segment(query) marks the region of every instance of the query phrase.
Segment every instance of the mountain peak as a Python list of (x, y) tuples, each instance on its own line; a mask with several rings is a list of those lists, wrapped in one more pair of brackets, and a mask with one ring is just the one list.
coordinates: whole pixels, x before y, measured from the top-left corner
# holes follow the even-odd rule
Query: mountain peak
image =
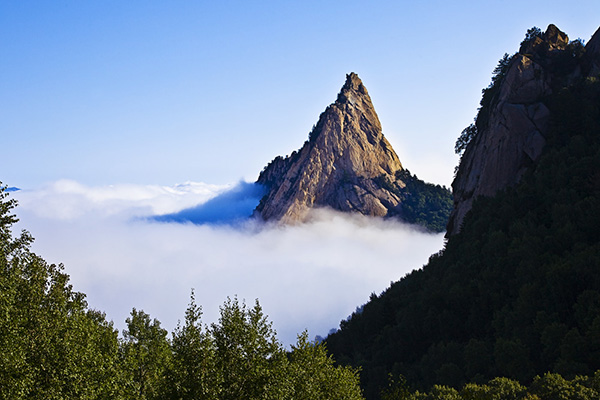
[(402, 165), (388, 141), (384, 138), (379, 120), (367, 91), (357, 74), (351, 73), (346, 76), (346, 80), (335, 102), (323, 112), (304, 146), (286, 158), (277, 157), (260, 174), (258, 181), (269, 190), (255, 211), (266, 220), (278, 220), (285, 223), (301, 222), (306, 219), (311, 208), (326, 207), (341, 211), (354, 211), (366, 215), (387, 216), (401, 203), (399, 196), (381, 188), (373, 180), (384, 175), (392, 182), (396, 181), (395, 173), (402, 170)]
[(404, 170), (397, 155), (383, 134), (380, 122), (367, 91), (357, 74), (351, 73), (346, 76), (346, 80), (336, 100), (321, 115), (303, 147), (285, 158), (277, 157), (267, 165), (256, 182), (266, 187), (267, 192), (254, 212), (262, 218), (291, 224), (308, 220), (310, 210), (316, 208), (328, 208), (339, 211), (360, 213), (364, 215), (384, 217), (409, 215), (400, 205), (407, 194), (405, 189), (409, 180), (412, 184), (418, 180)]
[(521, 45), (519, 53), (525, 54), (541, 53), (558, 50), (564, 50), (569, 43), (568, 35), (562, 31), (554, 24), (550, 24), (547, 28), (545, 32), (530, 30), (526, 38)]
[(346, 75), (346, 80), (338, 96), (336, 103), (342, 104), (348, 102), (355, 103), (357, 99), (366, 96), (370, 103), (370, 98), (366, 89), (361, 80), (356, 73), (352, 72)]

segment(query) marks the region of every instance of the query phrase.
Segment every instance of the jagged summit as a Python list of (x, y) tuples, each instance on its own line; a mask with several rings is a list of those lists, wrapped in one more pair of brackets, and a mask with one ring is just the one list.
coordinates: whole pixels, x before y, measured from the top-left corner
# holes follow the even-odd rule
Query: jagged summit
[(519, 54), (529, 54), (555, 51), (556, 50), (565, 50), (565, 49), (569, 43), (568, 35), (560, 30), (556, 25), (550, 23), (545, 32), (541, 32), (537, 35), (527, 39), (523, 42), (519, 50)]
[(254, 214), (263, 218), (289, 224), (305, 221), (309, 216), (309, 211), (314, 208), (329, 208), (340, 211), (359, 213), (363, 215), (385, 217), (396, 216), (410, 220), (410, 211), (401, 205), (411, 194), (406, 184), (418, 182), (403, 167), (397, 155), (382, 133), (381, 125), (367, 90), (356, 73), (346, 75), (346, 80), (335, 102), (328, 106), (319, 119), (302, 148), (285, 158), (277, 157), (267, 165), (260, 175), (257, 182), (267, 187), (267, 192), (256, 209)]
[(346, 75), (346, 80), (337, 98), (336, 103), (350, 103), (355, 104), (357, 100), (361, 99), (365, 97), (370, 101), (366, 87), (363, 84), (361, 80), (356, 73), (352, 72)]
[(383, 135), (381, 125), (367, 91), (357, 74), (349, 73), (336, 101), (322, 113), (303, 148), (285, 158), (277, 157), (263, 170), (257, 181), (269, 190), (255, 211), (265, 220), (278, 220), (285, 223), (303, 222), (307, 217), (309, 209), (317, 207), (328, 207), (341, 211), (354, 211), (365, 215), (386, 216), (397, 213), (401, 198), (376, 182), (386, 178), (393, 183), (397, 181), (395, 174), (403, 169), (397, 155)]

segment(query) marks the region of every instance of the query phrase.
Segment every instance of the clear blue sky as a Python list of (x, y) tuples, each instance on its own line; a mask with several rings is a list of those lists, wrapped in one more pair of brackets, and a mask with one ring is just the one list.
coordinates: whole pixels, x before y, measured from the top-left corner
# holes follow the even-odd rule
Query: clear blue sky
[(600, 24), (600, 1), (560, 1), (264, 1), (1, 1), (0, 6), (0, 137), (2, 141), (0, 180), (9, 185), (29, 188), (66, 177), (90, 185), (125, 183), (169, 185), (190, 180), (221, 184), (243, 179), (254, 180), (264, 165), (278, 154), (285, 155), (301, 146), (322, 110), (334, 100), (348, 72), (357, 72), (369, 90), (386, 134), (405, 166), (425, 180), (449, 185), (456, 160), (452, 146), (460, 131), (471, 122), (478, 105), (481, 89), (488, 84), (493, 67), (505, 52), (514, 53), (528, 28), (554, 23), (571, 37), (588, 40)]

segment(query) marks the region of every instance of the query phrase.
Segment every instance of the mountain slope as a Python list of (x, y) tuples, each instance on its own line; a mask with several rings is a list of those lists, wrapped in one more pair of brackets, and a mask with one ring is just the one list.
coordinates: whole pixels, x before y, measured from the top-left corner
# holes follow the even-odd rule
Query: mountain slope
[(396, 216), (408, 221), (423, 224), (430, 229), (439, 231), (443, 230), (451, 207), (450, 192), (440, 187), (426, 184), (405, 170), (393, 148), (383, 135), (381, 125), (367, 90), (357, 75), (350, 72), (337, 98), (322, 114), (303, 147), (286, 158), (277, 157), (262, 171), (257, 182), (265, 186), (268, 191), (254, 212), (264, 219), (290, 223), (302, 222), (309, 218), (310, 210), (319, 207), (327, 207), (338, 211), (359, 213), (367, 216), (389, 217)]
[[(327, 338), (327, 345), (338, 362), (362, 367), (366, 398), (378, 398), (381, 389), (386, 386), (389, 372), (394, 376), (403, 375), (414, 388), (425, 389), (436, 383), (458, 387), (468, 381), (482, 382), (496, 376), (506, 376), (527, 383), (536, 375), (552, 371), (567, 377), (592, 373), (600, 368), (600, 253), (600, 155), (600, 76), (594, 66), (598, 56), (596, 45), (600, 39), (597, 32), (585, 49), (576, 42), (567, 44), (556, 53), (549, 52), (554, 26), (544, 33), (531, 31), (520, 50), (530, 52), (532, 45), (542, 50), (532, 59), (540, 68), (533, 78), (543, 80), (550, 76), (549, 90), (534, 100), (548, 110), (546, 126), (532, 135), (543, 134), (545, 143), (534, 158), (520, 153), (515, 156), (530, 160), (512, 173), (512, 179), (496, 185), (495, 192), (470, 199), (470, 208), (462, 216), (461, 229), (449, 236), (445, 249), (432, 257), (427, 265), (394, 283), (380, 296), (373, 295), (362, 311), (341, 324), (341, 330)], [(480, 145), (488, 140), (484, 135), (498, 134), (486, 126), (471, 139), (461, 161), (459, 182), (468, 182), (465, 176), (479, 177), (480, 185), (490, 184), (475, 172), (474, 152), (492, 150)], [(483, 102), (476, 123), (478, 127), (488, 115), (490, 121), (507, 106), (498, 93), (509, 90), (510, 72), (504, 69), (490, 88), (497, 93)], [(501, 151), (496, 158), (490, 156), (486, 159), (502, 170), (502, 160), (513, 161), (509, 154), (503, 159)], [(523, 61), (524, 54), (518, 53), (508, 61), (509, 70)], [(494, 151), (514, 148), (507, 143), (495, 147)], [(517, 129), (515, 140), (521, 142), (523, 130)], [(482, 159), (479, 172), (491, 167)], [(513, 140), (508, 128), (506, 140)], [(540, 82), (531, 82), (533, 87), (540, 87)], [(515, 122), (509, 119), (503, 129)]]
[[(546, 99), (571, 83), (592, 72), (590, 62), (594, 61), (592, 54), (600, 54), (594, 48), (598, 39), (596, 34), (587, 49), (588, 57), (583, 57), (585, 50), (579, 41), (569, 42), (568, 36), (551, 24), (544, 33), (535, 28), (529, 31), (518, 52), (512, 56), (505, 55), (497, 67), (491, 85), (484, 90), (480, 108), (475, 123), (465, 130), (461, 136), (464, 152), (453, 184), (454, 206), (448, 226), (448, 235), (458, 233), (465, 216), (478, 196), (492, 196), (500, 190), (518, 183), (525, 172), (537, 162), (546, 143), (551, 115)], [(472, 137), (464, 138), (465, 133)]]

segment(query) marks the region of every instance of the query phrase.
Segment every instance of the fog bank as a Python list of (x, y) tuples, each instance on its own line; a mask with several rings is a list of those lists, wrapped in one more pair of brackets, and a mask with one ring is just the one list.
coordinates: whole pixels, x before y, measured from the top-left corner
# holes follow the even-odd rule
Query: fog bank
[(170, 187), (134, 185), (90, 187), (71, 181), (60, 181), (35, 190), (24, 190), (10, 194), (21, 202), (16, 211), (21, 221), (16, 228), (29, 230), (35, 238), (34, 250), (49, 262), (63, 263), (75, 289), (86, 293), (90, 307), (104, 311), (121, 331), (132, 308), (143, 309), (170, 331), (183, 319), (191, 288), (195, 289), (197, 303), (203, 306), (205, 323), (214, 322), (218, 316), (218, 308), (228, 296), (237, 296), (251, 304), (257, 297), (277, 330), (279, 339), (287, 345), (294, 342), (297, 334), (308, 328), (311, 337), (325, 334), (367, 300), (372, 292), (380, 293), (394, 281), (427, 262), (428, 257), (443, 247), (443, 235), (425, 233), (406, 224), (324, 211), (317, 211), (312, 222), (296, 226), (265, 225), (250, 221), (234, 225), (206, 223), (199, 225), (188, 222), (159, 222), (151, 217), (196, 208), (239, 185), (212, 185), (191, 182)]

